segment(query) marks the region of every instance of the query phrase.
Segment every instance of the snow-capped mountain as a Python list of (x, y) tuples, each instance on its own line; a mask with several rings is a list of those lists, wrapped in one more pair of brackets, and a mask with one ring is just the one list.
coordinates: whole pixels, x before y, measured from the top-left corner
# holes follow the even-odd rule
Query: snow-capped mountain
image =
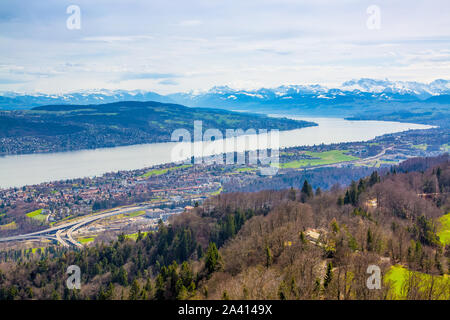
[(132, 91), (120, 90), (112, 90), (101, 89), (97, 90), (89, 90), (77, 92), (56, 94), (46, 94), (42, 93), (30, 94), (11, 92), (5, 92), (0, 95), (0, 109), (5, 109), (9, 107), (20, 108), (30, 108), (43, 105), (68, 104), (83, 104), (81, 105), (108, 103), (122, 101), (146, 101), (169, 102), (173, 102), (170, 98), (148, 91), (136, 90)]
[(252, 90), (234, 89), (227, 86), (216, 86), (206, 91), (195, 91), (184, 93), (177, 93), (164, 96), (150, 91), (136, 90), (132, 91), (118, 90), (91, 90), (61, 94), (29, 94), (6, 92), (0, 95), (0, 109), (13, 108), (31, 108), (35, 106), (50, 104), (95, 104), (122, 101), (152, 101), (177, 103), (189, 106), (196, 107), (230, 108), (259, 105), (297, 105), (338, 104), (382, 101), (405, 102), (431, 100), (429, 102), (446, 103), (450, 94), (450, 80), (439, 79), (429, 83), (382, 80), (363, 78), (361, 79), (347, 81), (337, 88), (328, 88), (317, 84), (309, 85), (285, 85), (274, 88), (263, 88)]
[(439, 79), (427, 84), (427, 83), (404, 81), (379, 80), (363, 78), (358, 80), (352, 80), (342, 83), (342, 89), (352, 91), (356, 90), (364, 92), (397, 94), (406, 95), (413, 95), (423, 99), (428, 98), (432, 96), (450, 93), (450, 81), (448, 80)]
[(179, 93), (169, 95), (170, 98), (179, 103), (194, 106), (204, 107), (211, 106), (226, 107), (234, 105), (252, 103), (278, 105), (298, 103), (302, 104), (319, 103), (341, 103), (356, 102), (366, 100), (397, 101), (421, 101), (434, 96), (445, 95), (450, 95), (450, 81), (441, 79), (428, 83), (366, 79), (365, 79), (345, 81), (339, 88), (329, 88), (319, 85), (286, 85), (273, 88), (263, 88), (255, 90), (247, 90), (233, 89), (227, 86), (213, 87), (209, 91), (201, 92)]
[(201, 92), (197, 92), (179, 93), (168, 95), (173, 101), (191, 106), (205, 107), (207, 106), (211, 107), (216, 106), (221, 107), (238, 103), (242, 104), (251, 103), (265, 103), (277, 101), (287, 102), (291, 99), (317, 98), (327, 93), (330, 90), (320, 85), (286, 85), (275, 88), (263, 88), (252, 90), (233, 89), (227, 86), (214, 87), (207, 91)]

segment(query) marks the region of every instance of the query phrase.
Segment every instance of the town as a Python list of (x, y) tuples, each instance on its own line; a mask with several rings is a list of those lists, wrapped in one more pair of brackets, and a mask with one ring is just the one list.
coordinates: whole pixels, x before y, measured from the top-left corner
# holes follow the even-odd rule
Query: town
[[(157, 166), (138, 170), (109, 173), (99, 177), (84, 178), (43, 183), (38, 185), (0, 190), (0, 238), (33, 232), (69, 223), (117, 208), (139, 204), (139, 209), (131, 212), (93, 221), (74, 232), (78, 242), (87, 245), (96, 241), (104, 241), (113, 238), (122, 233), (133, 235), (142, 230), (148, 231), (157, 228), (159, 221), (167, 221), (170, 216), (182, 213), (202, 204), (205, 199), (223, 193), (239, 191), (257, 191), (263, 189), (286, 189), (294, 185), (299, 185), (307, 178), (315, 188), (327, 189), (336, 184), (345, 185), (370, 173), (374, 170), (384, 170), (409, 158), (438, 155), (449, 151), (449, 137), (447, 131), (437, 128), (429, 130), (416, 130), (382, 136), (367, 142), (346, 143), (305, 147), (297, 147), (280, 150), (280, 161), (278, 174), (271, 176), (262, 175), (256, 165), (242, 164), (227, 165), (211, 163), (195, 164), (185, 164), (177, 163)], [(24, 243), (20, 241), (0, 243), (1, 248), (20, 247), (36, 247), (36, 243)], [(37, 247), (52, 245), (54, 242), (46, 240)], [(327, 175), (327, 179), (321, 179), (321, 175)]]

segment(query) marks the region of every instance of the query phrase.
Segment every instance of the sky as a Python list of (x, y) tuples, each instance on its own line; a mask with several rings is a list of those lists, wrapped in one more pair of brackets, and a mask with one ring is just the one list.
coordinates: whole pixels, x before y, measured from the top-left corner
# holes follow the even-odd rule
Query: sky
[[(145, 0), (0, 0), (0, 91), (59, 93), (82, 90), (113, 89), (154, 91), (163, 94), (196, 90), (206, 90), (217, 85), (227, 85), (234, 88), (251, 89), (291, 84), (319, 84), (335, 88), (349, 79), (368, 78), (428, 82), (441, 78), (450, 79), (450, 0), (390, 0), (386, 1), (328, 0), (167, 0), (163, 1)], [(74, 4), (79, 10), (80, 15), (70, 9)]]

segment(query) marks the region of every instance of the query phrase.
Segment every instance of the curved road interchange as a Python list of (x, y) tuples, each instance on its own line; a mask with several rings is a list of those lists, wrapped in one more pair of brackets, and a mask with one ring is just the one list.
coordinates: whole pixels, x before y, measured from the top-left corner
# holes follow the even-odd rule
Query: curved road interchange
[(8, 237), (0, 238), (0, 242), (18, 241), (42, 239), (49, 239), (57, 242), (66, 247), (74, 246), (75, 247), (81, 248), (82, 244), (77, 241), (73, 238), (73, 232), (81, 227), (98, 220), (110, 217), (111, 216), (127, 213), (143, 209), (149, 207), (148, 203), (144, 205), (139, 205), (129, 206), (111, 210), (97, 215), (91, 215), (81, 219), (57, 226), (31, 233)]

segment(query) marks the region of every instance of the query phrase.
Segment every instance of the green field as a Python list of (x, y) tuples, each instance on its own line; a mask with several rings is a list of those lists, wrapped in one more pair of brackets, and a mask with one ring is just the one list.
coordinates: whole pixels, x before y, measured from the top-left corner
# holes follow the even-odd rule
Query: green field
[(139, 211), (135, 211), (127, 213), (117, 214), (119, 215), (114, 215), (104, 219), (106, 221), (112, 221), (127, 218), (140, 216), (145, 214), (145, 211), (143, 210)]
[(76, 240), (82, 244), (85, 244), (91, 242), (93, 242), (95, 240), (95, 236), (91, 237), (81, 237)]
[(439, 223), (440, 221), (441, 225), (437, 234), (439, 237), (442, 244), (446, 245), (450, 245), (450, 213), (447, 214), (439, 218)]
[(165, 174), (170, 171), (181, 169), (185, 168), (192, 167), (192, 165), (182, 165), (173, 167), (168, 168), (158, 169), (153, 169), (147, 172), (140, 177), (147, 178), (153, 176), (157, 176)]
[(419, 149), (425, 151), (426, 151), (426, 150), (428, 146), (427, 144), (420, 144), (418, 145), (412, 145), (413, 148)]
[(303, 154), (318, 159), (303, 159), (280, 164), (281, 168), (298, 168), (310, 166), (315, 166), (332, 164), (336, 163), (349, 161), (358, 160), (359, 158), (349, 155), (343, 154), (349, 151), (347, 150), (330, 150), (332, 151), (318, 152), (306, 152)]
[[(126, 239), (130, 239), (136, 241), (138, 236), (138, 232), (131, 234), (124, 235)], [(141, 233), (143, 237), (148, 236), (146, 235), (150, 232), (141, 232)]]
[[(406, 294), (403, 287), (410, 271), (406, 268), (400, 265), (396, 265), (391, 267), (391, 268), (384, 278), (385, 283), (391, 282), (392, 286), (391, 290), (392, 298), (395, 299), (406, 299)], [(450, 286), (450, 279), (448, 275), (442, 276), (436, 276), (436, 282), (435, 286)], [(427, 274), (418, 272), (413, 272), (419, 276), (420, 280), (424, 282), (423, 284), (431, 279), (432, 276)], [(448, 291), (446, 297), (442, 297), (445, 299), (450, 299), (450, 291)]]
[(41, 222), (45, 222), (46, 220), (47, 215), (42, 215), (43, 209), (39, 209), (37, 210), (33, 211), (26, 214), (27, 217), (37, 220)]
[(145, 211), (143, 210), (139, 211), (136, 211), (128, 213), (123, 214), (128, 217), (133, 217), (140, 216), (145, 214)]

